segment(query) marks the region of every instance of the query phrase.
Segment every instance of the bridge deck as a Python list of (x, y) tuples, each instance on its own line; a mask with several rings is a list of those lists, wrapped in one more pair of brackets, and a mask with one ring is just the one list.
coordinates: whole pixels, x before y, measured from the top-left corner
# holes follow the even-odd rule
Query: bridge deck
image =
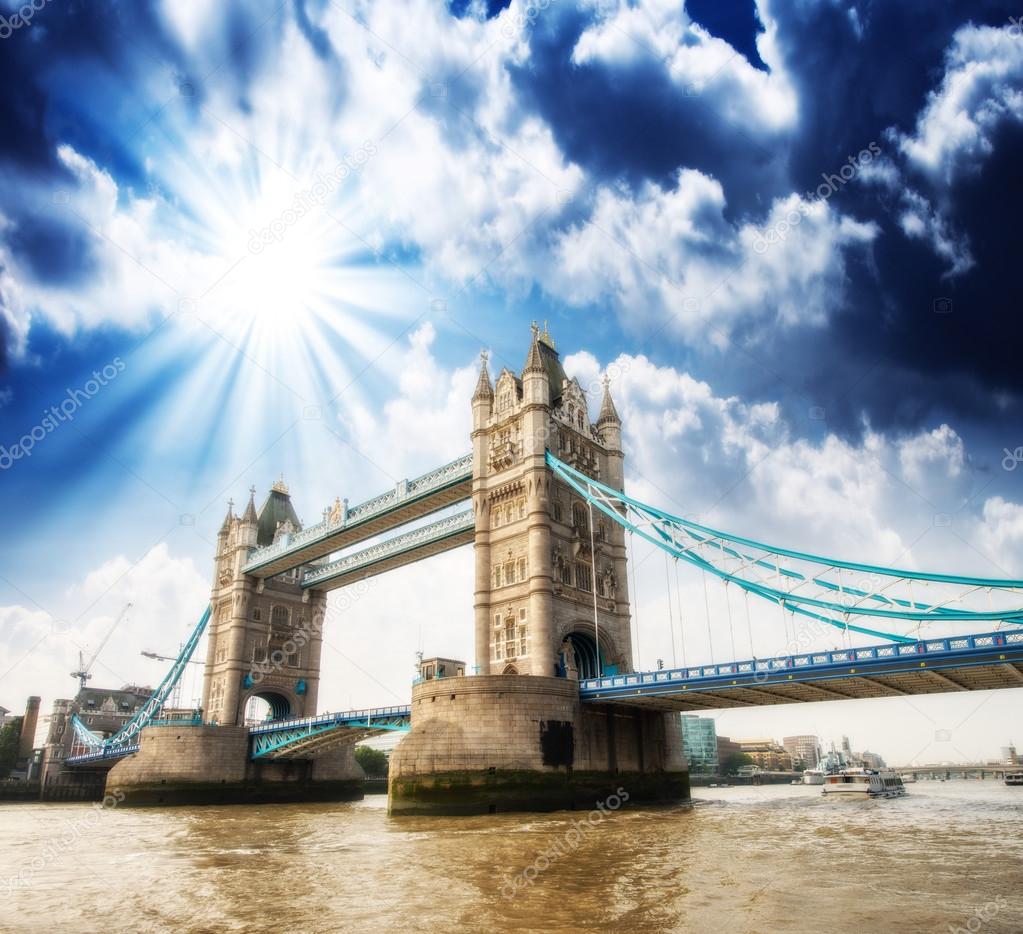
[(324, 751), (335, 746), (357, 742), (361, 739), (387, 731), (405, 731), (409, 728), (411, 708), (407, 705), (320, 714), (312, 717), (273, 721), (250, 729), (250, 751), (252, 759), (299, 759), (314, 758)]
[(320, 522), (271, 545), (253, 551), (243, 571), (258, 578), (269, 578), (434, 513), (471, 497), (472, 455), (467, 455), (413, 480), (402, 480), (392, 490), (345, 511), (337, 522)]
[(580, 685), (581, 698), (588, 702), (610, 702), (665, 710), (692, 711), (754, 706), (1023, 687), (1023, 630), (1008, 631), (903, 644), (889, 644), (831, 652), (814, 653), (690, 668), (637, 673), (585, 680)]
[(361, 551), (338, 559), (326, 565), (312, 569), (303, 577), (301, 586), (306, 589), (329, 591), (366, 578), (472, 543), (474, 536), (474, 519), (472, 511), (468, 510), (400, 535), (395, 536)]

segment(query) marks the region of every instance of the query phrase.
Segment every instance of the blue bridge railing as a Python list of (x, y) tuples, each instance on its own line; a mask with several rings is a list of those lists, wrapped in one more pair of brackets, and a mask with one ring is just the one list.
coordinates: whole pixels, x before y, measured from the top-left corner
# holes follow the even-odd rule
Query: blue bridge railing
[(724, 679), (740, 678), (743, 683), (775, 681), (775, 675), (848, 673), (850, 665), (875, 667), (881, 664), (916, 661), (922, 658), (935, 659), (962, 659), (964, 664), (970, 664), (970, 655), (984, 655), (998, 649), (1014, 649), (1013, 654), (1023, 657), (1023, 630), (1004, 630), (999, 632), (923, 640), (910, 643), (886, 644), (821, 652), (813, 652), (717, 664), (641, 672), (582, 680), (579, 685), (583, 698), (600, 693), (606, 695), (609, 688), (614, 693), (621, 689), (643, 689), (643, 694), (652, 689), (719, 684)]

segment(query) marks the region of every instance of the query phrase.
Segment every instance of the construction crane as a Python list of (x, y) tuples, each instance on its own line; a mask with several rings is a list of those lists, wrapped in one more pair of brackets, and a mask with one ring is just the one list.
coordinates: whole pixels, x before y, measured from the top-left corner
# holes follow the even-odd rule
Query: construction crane
[(78, 670), (70, 674), (78, 679), (80, 684), (80, 690), (84, 690), (92, 676), (90, 672), (100, 652), (104, 647), (133, 604), (129, 601), (122, 610), (90, 659), (88, 664), (84, 664), (83, 653), (79, 649), (79, 663)]

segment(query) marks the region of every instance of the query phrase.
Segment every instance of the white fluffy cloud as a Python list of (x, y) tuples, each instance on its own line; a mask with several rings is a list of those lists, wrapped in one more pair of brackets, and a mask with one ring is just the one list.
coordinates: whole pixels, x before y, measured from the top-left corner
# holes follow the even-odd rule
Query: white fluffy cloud
[(548, 286), (554, 294), (573, 304), (611, 302), (633, 324), (666, 325), (696, 342), (706, 339), (720, 346), (727, 344), (734, 326), (756, 320), (762, 325), (822, 324), (842, 300), (845, 282), (845, 250), (869, 244), (877, 234), (877, 227), (842, 216), (822, 200), (807, 202), (794, 194), (773, 204), (761, 230), (749, 224), (736, 227), (724, 219), (725, 197), (719, 182), (695, 170), (679, 170), (674, 188), (665, 190), (649, 182), (634, 196), (624, 190), (600, 189), (591, 216), (565, 232), (556, 242)]
[[(48, 714), (54, 699), (74, 696), (78, 686), (68, 673), (77, 668), (79, 650), (87, 662), (98, 648), (128, 602), (133, 603), (92, 666), (93, 685), (118, 688), (127, 683), (157, 685), (165, 672), (168, 664), (140, 657), (142, 649), (173, 656), (195, 625), (209, 598), (210, 582), (188, 559), (175, 558), (164, 543), (155, 547), (135, 563), (122, 555), (106, 560), (64, 592), (45, 596), (46, 606), (9, 605), (0, 608), (0, 702), (16, 712), (26, 696), (36, 694), (43, 696), (43, 714)], [(191, 670), (185, 679), (182, 701), (187, 704), (194, 683), (201, 692), (201, 680)]]
[(772, 134), (794, 129), (798, 116), (798, 99), (776, 45), (776, 26), (765, 10), (760, 11), (766, 29), (757, 39), (758, 50), (771, 73), (755, 68), (725, 41), (712, 36), (700, 25), (693, 22), (678, 3), (671, 0), (652, 0), (641, 5), (621, 2), (592, 4), (600, 11), (597, 21), (582, 33), (572, 53), (573, 61), (580, 64), (598, 61), (610, 65), (622, 65), (644, 60), (659, 61), (673, 82), (687, 95), (696, 96), (725, 121), (755, 134)]
[(1016, 29), (1008, 23), (1001, 28), (967, 25), (958, 29), (946, 54), (945, 72), (939, 87), (929, 95), (912, 134), (901, 136), (900, 145), (911, 164), (936, 179), (948, 184), (963, 172), (974, 172), (992, 151), (994, 134), (1002, 122), (1023, 122), (1023, 44)]

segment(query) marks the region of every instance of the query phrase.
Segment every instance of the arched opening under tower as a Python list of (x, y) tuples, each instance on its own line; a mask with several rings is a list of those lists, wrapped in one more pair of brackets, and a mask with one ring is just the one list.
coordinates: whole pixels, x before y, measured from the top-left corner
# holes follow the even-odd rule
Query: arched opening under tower
[[(585, 632), (571, 632), (565, 637), (574, 652), (574, 661), (580, 680), (595, 678), (599, 676), (601, 669), (598, 659), (598, 650), (594, 638)], [(572, 667), (572, 659), (565, 656), (569, 653), (561, 652), (561, 663), (567, 673)]]
[(250, 696), (245, 705), (243, 721), (246, 726), (258, 725), (270, 720), (276, 720), (285, 719), (290, 715), (291, 707), (290, 701), (283, 695), (271, 692), (262, 692)]

